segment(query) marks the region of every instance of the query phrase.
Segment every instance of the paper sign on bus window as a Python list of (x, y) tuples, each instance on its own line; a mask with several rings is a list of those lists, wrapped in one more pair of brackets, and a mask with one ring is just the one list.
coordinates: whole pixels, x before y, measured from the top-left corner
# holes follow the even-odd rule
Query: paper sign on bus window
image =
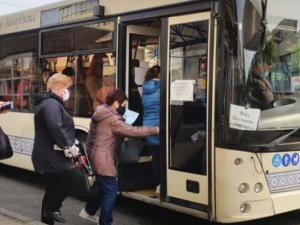
[(193, 93), (195, 81), (193, 80), (177, 80), (171, 83), (171, 100), (174, 101), (193, 101)]
[(232, 128), (242, 130), (257, 130), (259, 118), (260, 116), (260, 110), (258, 109), (253, 109), (249, 108), (247, 109), (244, 107), (231, 104), (230, 109), (230, 128)]

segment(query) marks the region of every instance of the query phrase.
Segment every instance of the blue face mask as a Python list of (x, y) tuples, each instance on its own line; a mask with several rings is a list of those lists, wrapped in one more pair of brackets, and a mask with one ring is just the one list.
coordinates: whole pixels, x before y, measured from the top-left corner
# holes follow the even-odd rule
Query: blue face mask
[(123, 116), (126, 110), (124, 106), (120, 106), (116, 109), (119, 114)]
[(264, 78), (266, 78), (269, 74), (269, 72), (265, 71), (262, 76)]

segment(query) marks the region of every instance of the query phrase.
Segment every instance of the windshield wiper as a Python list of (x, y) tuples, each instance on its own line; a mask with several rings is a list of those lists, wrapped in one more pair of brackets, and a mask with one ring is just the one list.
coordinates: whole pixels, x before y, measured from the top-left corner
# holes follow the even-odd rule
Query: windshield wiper
[(290, 132), (273, 140), (269, 143), (260, 145), (260, 149), (263, 150), (269, 150), (274, 148), (278, 145), (284, 141), (290, 136), (299, 130), (300, 130), (300, 127), (297, 128)]

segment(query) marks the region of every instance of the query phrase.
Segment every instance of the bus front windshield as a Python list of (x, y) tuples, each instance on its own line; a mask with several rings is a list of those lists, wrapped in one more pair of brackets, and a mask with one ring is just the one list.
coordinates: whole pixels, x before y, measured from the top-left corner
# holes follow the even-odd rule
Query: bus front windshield
[[(222, 90), (222, 136), (223, 143), (248, 146), (250, 150), (257, 151), (268, 150), (272, 151), (300, 149), (300, 133), (298, 129), (300, 126), (300, 13), (300, 6), (297, 0), (285, 0), (287, 1), (276, 0), (268, 1), (266, 15), (267, 22), (265, 48), (260, 51), (247, 50), (243, 41), (243, 29), (247, 29), (242, 22), (245, 15), (245, 1), (236, 0), (234, 5), (227, 5), (227, 12), (232, 21), (226, 22), (225, 29), (228, 35), (233, 33), (237, 35), (231, 40), (225, 35), (224, 62), (224, 68)], [(255, 0), (248, 0), (252, 3), (255, 4)], [(260, 14), (262, 10), (257, 9)]]

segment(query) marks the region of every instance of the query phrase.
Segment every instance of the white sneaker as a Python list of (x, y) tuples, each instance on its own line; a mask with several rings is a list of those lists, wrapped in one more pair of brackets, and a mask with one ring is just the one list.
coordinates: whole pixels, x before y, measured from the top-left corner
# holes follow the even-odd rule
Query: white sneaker
[(80, 213), (79, 215), (80, 217), (91, 221), (98, 224), (99, 222), (99, 217), (96, 215), (89, 215), (85, 210), (85, 208), (83, 208)]

